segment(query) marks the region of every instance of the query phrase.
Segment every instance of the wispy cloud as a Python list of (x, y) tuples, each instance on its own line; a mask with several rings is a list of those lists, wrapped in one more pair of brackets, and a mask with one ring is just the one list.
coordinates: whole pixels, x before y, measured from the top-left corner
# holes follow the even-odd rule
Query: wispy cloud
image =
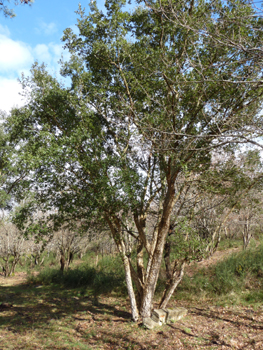
[(35, 57), (36, 57), (38, 61), (45, 62), (47, 64), (49, 64), (52, 60), (52, 56), (49, 49), (48, 45), (44, 44), (38, 44), (34, 49)]
[(4, 35), (9, 37), (11, 33), (10, 32), (7, 26), (6, 25), (4, 26), (0, 24), (0, 34)]
[(53, 22), (47, 23), (41, 20), (40, 20), (38, 24), (38, 27), (36, 28), (36, 32), (40, 34), (51, 35), (52, 35), (58, 31), (57, 25)]

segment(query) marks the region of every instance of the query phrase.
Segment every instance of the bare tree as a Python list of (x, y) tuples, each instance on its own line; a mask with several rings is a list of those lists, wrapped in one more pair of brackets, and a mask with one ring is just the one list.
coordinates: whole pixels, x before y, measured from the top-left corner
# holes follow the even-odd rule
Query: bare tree
[(8, 277), (15, 272), (15, 269), (25, 251), (26, 251), (26, 246), (24, 237), (20, 233), (18, 229), (12, 223), (2, 220), (0, 228), (0, 261), (1, 267), (5, 277)]

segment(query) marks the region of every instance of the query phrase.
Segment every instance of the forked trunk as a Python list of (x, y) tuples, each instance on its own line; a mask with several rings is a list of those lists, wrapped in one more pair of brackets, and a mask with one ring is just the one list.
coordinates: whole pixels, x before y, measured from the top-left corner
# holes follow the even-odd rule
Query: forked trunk
[(132, 274), (130, 263), (129, 259), (126, 253), (126, 250), (122, 235), (120, 220), (116, 217), (115, 217), (112, 222), (110, 217), (106, 216), (106, 219), (109, 225), (114, 240), (116, 244), (122, 259), (124, 267), (125, 273), (125, 277), (127, 288), (128, 294), (130, 301), (132, 317), (133, 321), (137, 322), (139, 318), (139, 314), (137, 306), (136, 298), (133, 286), (131, 273)]
[(165, 241), (168, 231), (169, 226), (169, 222), (160, 227), (157, 243), (155, 249), (153, 253), (153, 257), (151, 261), (151, 266), (149, 271), (149, 275), (148, 275), (144, 285), (143, 296), (142, 300), (141, 305), (140, 313), (142, 317), (150, 317), (152, 308), (154, 295), (158, 278), (162, 260)]
[(161, 300), (159, 306), (159, 308), (166, 308), (167, 305), (170, 299), (178, 285), (181, 281), (183, 277), (184, 273), (185, 262), (183, 262), (180, 267), (179, 270), (175, 270), (173, 273), (173, 275), (164, 292)]
[(175, 193), (173, 184), (171, 184), (166, 195), (163, 208), (162, 218), (159, 224), (157, 238), (156, 243), (151, 252), (152, 256), (150, 260), (149, 258), (148, 264), (151, 264), (147, 268), (148, 275), (146, 276), (143, 291), (143, 297), (141, 303), (140, 314), (143, 318), (146, 317), (150, 317), (152, 309), (154, 295), (158, 279), (162, 261), (164, 248), (166, 240), (170, 226), (170, 222), (171, 214), (174, 204), (175, 200)]

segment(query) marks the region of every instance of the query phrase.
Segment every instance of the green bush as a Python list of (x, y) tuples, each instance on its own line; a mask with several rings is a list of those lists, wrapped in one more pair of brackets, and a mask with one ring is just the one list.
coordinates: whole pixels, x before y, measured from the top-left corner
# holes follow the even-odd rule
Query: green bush
[(179, 293), (186, 291), (193, 294), (200, 294), (202, 291), (212, 295), (225, 295), (231, 292), (238, 292), (246, 289), (248, 279), (250, 282), (250, 288), (261, 288), (263, 284), (263, 244), (257, 248), (251, 249), (238, 253), (233, 254), (226, 259), (211, 267), (206, 270), (204, 269), (198, 271), (193, 277), (185, 276), (182, 283), (178, 288)]
[(99, 263), (97, 269), (89, 266), (86, 263), (78, 266), (73, 269), (69, 269), (63, 273), (60, 270), (47, 268), (43, 270), (36, 276), (28, 275), (28, 281), (35, 284), (52, 285), (52, 284), (59, 285), (70, 288), (74, 288), (85, 287), (90, 289), (95, 294), (109, 293), (113, 291), (117, 293), (126, 295), (125, 280), (124, 272), (121, 264), (118, 258), (104, 257)]

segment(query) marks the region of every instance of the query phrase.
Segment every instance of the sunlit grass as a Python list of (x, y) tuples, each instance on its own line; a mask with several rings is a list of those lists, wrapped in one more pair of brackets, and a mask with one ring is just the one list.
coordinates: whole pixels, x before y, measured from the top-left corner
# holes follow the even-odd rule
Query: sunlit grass
[(236, 304), (240, 303), (245, 304), (262, 302), (263, 298), (263, 294), (262, 290), (263, 284), (263, 245), (233, 254), (224, 260), (217, 263), (217, 264), (206, 269), (200, 269), (191, 277), (185, 276), (182, 283), (178, 288), (176, 295), (177, 298), (186, 298), (191, 299), (197, 297), (213, 298), (219, 300), (227, 300), (228, 303), (232, 304)]

